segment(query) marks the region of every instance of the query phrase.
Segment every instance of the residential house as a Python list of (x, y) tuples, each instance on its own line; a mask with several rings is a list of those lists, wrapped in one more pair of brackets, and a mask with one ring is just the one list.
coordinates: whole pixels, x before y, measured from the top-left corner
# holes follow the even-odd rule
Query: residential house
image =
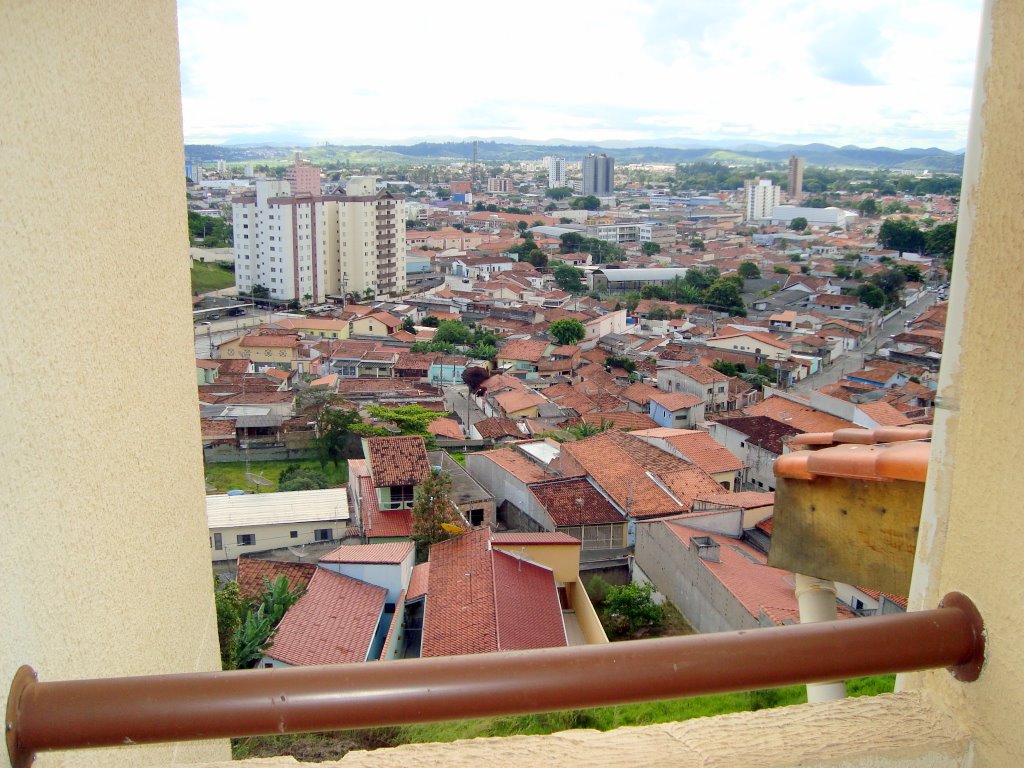
[(601, 493), (590, 479), (585, 477), (554, 478), (527, 486), (537, 503), (529, 505), (523, 512), (537, 522), (541, 530), (555, 531), (566, 534), (580, 541), (584, 552), (596, 550), (601, 551), (626, 548), (628, 540), (628, 526), (623, 512)]
[[(530, 484), (561, 476), (527, 450), (523, 443), (505, 448), (465, 454), (465, 466), (467, 471), (495, 500), (498, 519), (509, 528), (527, 530), (540, 530), (544, 529), (529, 512), (536, 503), (529, 489)], [(550, 451), (558, 452), (558, 443), (539, 441), (546, 444)]]
[(227, 340), (216, 346), (218, 358), (239, 359), (251, 361), (256, 370), (269, 366), (297, 369), (301, 372), (312, 372), (312, 366), (317, 356), (309, 344), (303, 341), (298, 334), (263, 333), (262, 332), (244, 334)]
[(258, 666), (262, 668), (276, 668), (371, 661), (379, 658), (392, 615), (386, 611), (387, 590), (322, 568), (317, 568), (302, 596), (285, 614)]
[(552, 345), (546, 340), (523, 338), (511, 339), (502, 345), (496, 356), (496, 363), (499, 368), (506, 369), (517, 372), (534, 373), (538, 371), (540, 361)]
[(383, 338), (389, 336), (401, 328), (403, 322), (388, 312), (376, 312), (351, 320), (351, 335), (358, 337), (376, 337)]
[(414, 488), (429, 476), (430, 468), (424, 440), (421, 436), (368, 437), (362, 440), (363, 449), (379, 510), (392, 511), (409, 509), (414, 505)]
[(743, 482), (761, 489), (775, 491), (774, 461), (782, 454), (785, 440), (804, 431), (766, 416), (744, 416), (728, 418), (709, 423), (709, 432), (714, 439), (741, 460), (746, 467)]
[(675, 428), (687, 428), (694, 427), (704, 420), (704, 401), (701, 397), (683, 392), (670, 393), (659, 391), (651, 396), (649, 406), (649, 415), (660, 427)]
[(385, 542), (369, 544), (342, 546), (319, 558), (319, 567), (350, 578), (386, 589), (385, 603), (393, 608), (399, 601), (400, 595), (408, 586), (415, 563), (415, 545), (411, 542)]
[(707, 431), (692, 429), (659, 428), (632, 432), (634, 436), (696, 465), (713, 478), (725, 489), (730, 491), (739, 489), (746, 467), (741, 459), (714, 440)]
[(483, 526), (494, 527), (496, 523), (496, 505), (494, 496), (478, 483), (467, 470), (444, 451), (432, 451), (427, 454), (432, 469), (445, 473), (451, 480), (450, 499), (458, 512), (469, 525), (475, 527)]
[(732, 631), (799, 623), (799, 611), (790, 572), (768, 566), (764, 555), (741, 539), (742, 532), (741, 515), (737, 513), (700, 513), (644, 522), (636, 526), (636, 566), (680, 611), (690, 624), (700, 633)]
[(496, 443), (519, 440), (529, 436), (524, 423), (503, 417), (489, 417), (479, 420), (470, 426), (469, 435), (471, 439), (480, 440), (489, 440)]
[(790, 345), (766, 333), (735, 330), (719, 334), (705, 342), (710, 349), (723, 350), (735, 350), (752, 354), (765, 361), (785, 360), (789, 358), (791, 350)]
[(499, 414), (507, 418), (537, 418), (539, 414), (538, 410), (540, 406), (548, 402), (544, 396), (532, 390), (509, 390), (487, 397), (487, 403), (492, 406), (484, 411), (493, 414)]
[(307, 337), (315, 337), (327, 339), (348, 339), (350, 331), (350, 323), (346, 320), (330, 317), (307, 316), (309, 317), (289, 317), (274, 321), (272, 327), (295, 331)]
[[(523, 534), (494, 534), (486, 527), (431, 546), (424, 594), (416, 598), (422, 617), (422, 639), (419, 656), (431, 657), (567, 646), (608, 642), (598, 618), (579, 580), (579, 541), (559, 533)], [(416, 615), (412, 605), (406, 608), (407, 617)]]
[(563, 443), (559, 454), (550, 466), (568, 476), (588, 475), (611, 501), (625, 513), (630, 523), (630, 543), (632, 543), (632, 525), (635, 520), (667, 516), (690, 510), (694, 498), (700, 494), (721, 493), (721, 486), (699, 467), (627, 433), (616, 430), (609, 430), (580, 441)]
[(720, 412), (729, 409), (729, 387), (730, 377), (708, 366), (700, 365), (685, 365), (673, 368), (659, 368), (657, 374), (658, 388), (667, 392), (684, 392), (701, 398), (704, 402), (705, 412)]
[(206, 505), (211, 555), (214, 562), (236, 559), (241, 555), (340, 539), (349, 523), (348, 491), (343, 487), (329, 489), (255, 494), (233, 493), (206, 496)]

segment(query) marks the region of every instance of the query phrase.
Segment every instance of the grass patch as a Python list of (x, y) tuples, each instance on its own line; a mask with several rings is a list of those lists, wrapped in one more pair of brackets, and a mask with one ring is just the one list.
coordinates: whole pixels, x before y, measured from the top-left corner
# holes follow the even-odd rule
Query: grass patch
[[(291, 754), (300, 760), (336, 760), (352, 749), (371, 749), (415, 743), (448, 742), (463, 739), (517, 735), (544, 735), (570, 729), (589, 728), (604, 731), (622, 727), (682, 721), (694, 718), (806, 703), (805, 686), (790, 686), (783, 688), (549, 713), (465, 720), (394, 727), (330, 732), (319, 734), (243, 738), (232, 740), (233, 757), (237, 759)], [(847, 686), (850, 697), (893, 692), (895, 675), (848, 680)]]
[(235, 277), (233, 269), (230, 265), (225, 266), (221, 263), (193, 261), (190, 274), (193, 295), (200, 294), (235, 286)]
[[(289, 466), (294, 465), (323, 472), (332, 486), (339, 486), (348, 482), (347, 463), (343, 462), (336, 468), (330, 461), (322, 470), (318, 461), (314, 459), (279, 461), (250, 461), (249, 472), (263, 477), (272, 482), (272, 485), (259, 488), (260, 492), (278, 491), (278, 483), (281, 472)], [(206, 483), (217, 489), (209, 493), (224, 493), (232, 489), (249, 490), (257, 490), (256, 486), (245, 477), (246, 469), (245, 462), (208, 463), (205, 467)]]

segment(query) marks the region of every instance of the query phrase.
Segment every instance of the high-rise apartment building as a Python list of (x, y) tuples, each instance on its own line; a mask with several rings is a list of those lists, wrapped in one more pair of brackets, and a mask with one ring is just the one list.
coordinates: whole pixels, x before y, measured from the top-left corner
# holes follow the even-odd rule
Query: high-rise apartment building
[(797, 199), (802, 196), (803, 182), (804, 160), (792, 154), (789, 160), (787, 194), (790, 199)]
[(289, 182), (292, 194), (299, 195), (319, 195), (321, 191), (321, 168), (312, 165), (296, 156), (294, 165), (285, 172), (284, 178)]
[(584, 158), (582, 166), (583, 176), (582, 194), (587, 195), (593, 195), (599, 197), (608, 197), (613, 195), (614, 179), (614, 159), (604, 154), (599, 155), (589, 154)]
[(496, 176), (488, 178), (488, 192), (493, 193), (510, 193), (515, 190), (515, 186), (513, 182), (510, 178), (502, 176)]
[(744, 181), (744, 198), (745, 220), (750, 221), (765, 221), (771, 219), (774, 208), (781, 204), (781, 188), (773, 184), (771, 179), (756, 179)]
[(297, 301), (301, 304), (320, 303), (330, 294), (371, 292), (375, 295), (396, 295), (406, 290), (404, 197), (387, 191), (377, 192), (375, 177), (354, 177), (348, 181), (344, 194), (295, 194), (288, 181), (256, 181), (255, 191), (233, 199), (234, 245), (237, 287), (248, 294), (256, 286), (266, 287), (269, 298), (279, 301)]
[(558, 188), (567, 186), (566, 165), (564, 158), (553, 156), (548, 156), (544, 158), (545, 167), (548, 173), (548, 184), (549, 188)]

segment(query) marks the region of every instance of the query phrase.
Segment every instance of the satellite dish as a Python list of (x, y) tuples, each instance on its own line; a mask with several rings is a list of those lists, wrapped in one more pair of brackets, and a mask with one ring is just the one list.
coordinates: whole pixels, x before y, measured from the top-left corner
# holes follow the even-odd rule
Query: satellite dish
[(443, 530), (449, 533), (455, 534), (459, 534), (464, 533), (464, 529), (460, 526), (448, 523), (442, 523), (441, 526)]

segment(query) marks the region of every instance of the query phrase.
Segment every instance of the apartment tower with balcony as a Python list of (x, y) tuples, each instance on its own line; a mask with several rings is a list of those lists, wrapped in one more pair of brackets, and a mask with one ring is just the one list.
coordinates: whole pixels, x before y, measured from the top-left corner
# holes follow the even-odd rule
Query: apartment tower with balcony
[[(265, 287), (269, 299), (281, 302), (320, 303), (333, 294), (396, 295), (405, 291), (405, 213), (403, 196), (376, 190), (376, 177), (352, 177), (342, 193), (324, 195), (292, 190), (290, 181), (257, 181), (254, 191), (233, 199), (233, 219), (235, 238), (236, 283), (240, 291), (249, 293), (257, 286)], [(299, 164), (293, 175), (294, 182), (308, 190), (314, 186), (313, 168), (316, 174), (315, 185), (319, 187), (319, 169)]]

